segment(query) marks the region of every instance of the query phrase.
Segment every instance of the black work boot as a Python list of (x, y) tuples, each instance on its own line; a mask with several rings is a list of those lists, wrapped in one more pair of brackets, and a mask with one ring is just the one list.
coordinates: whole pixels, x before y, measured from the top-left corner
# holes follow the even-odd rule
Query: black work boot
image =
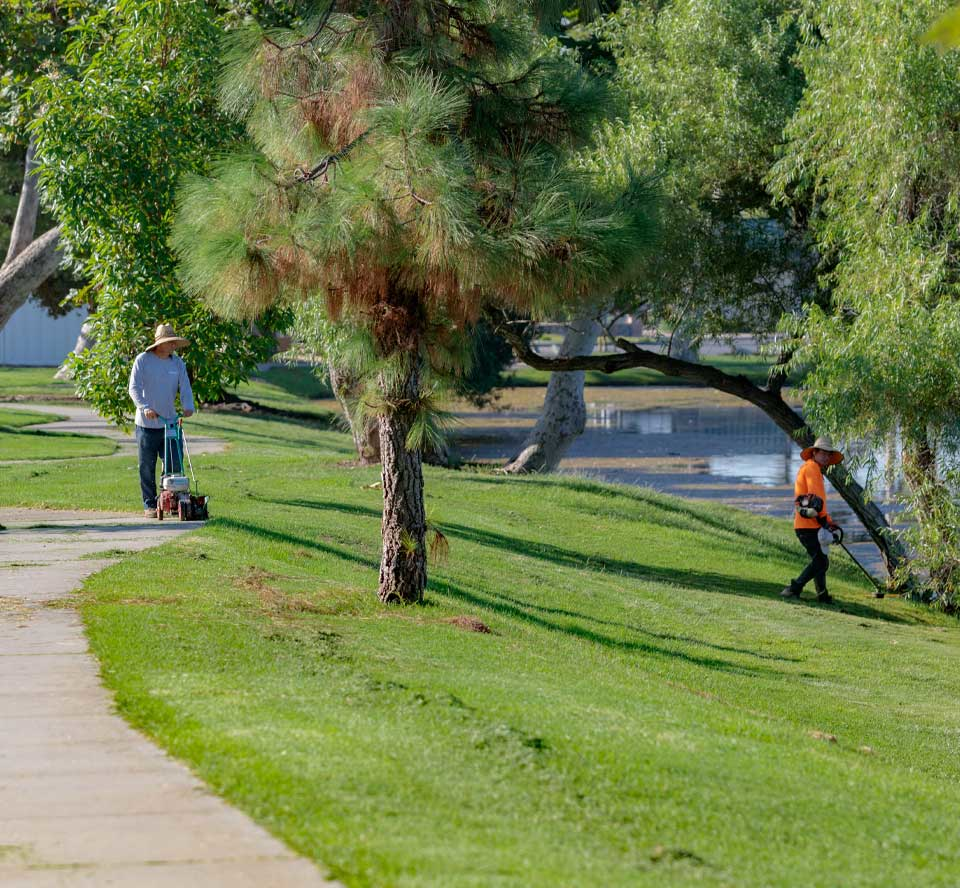
[(824, 589), (817, 592), (816, 599), (818, 603), (825, 604), (829, 605), (834, 603), (834, 600), (830, 594), (826, 589)]
[(785, 587), (780, 593), (780, 596), (786, 598), (799, 598), (802, 589), (796, 587), (792, 580), (789, 585)]

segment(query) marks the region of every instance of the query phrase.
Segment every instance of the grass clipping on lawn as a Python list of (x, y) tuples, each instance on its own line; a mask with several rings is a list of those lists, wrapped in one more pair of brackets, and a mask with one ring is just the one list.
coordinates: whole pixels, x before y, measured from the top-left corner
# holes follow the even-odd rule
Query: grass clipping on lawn
[[(427, 504), (451, 546), (448, 560), (433, 568), (425, 606), (384, 609), (375, 599), (381, 509), (376, 470), (337, 467), (350, 452), (349, 439), (326, 429), (242, 415), (215, 415), (197, 421), (197, 430), (231, 439), (230, 453), (195, 458), (200, 483), (213, 495), (215, 520), (201, 531), (125, 560), (89, 580), (79, 599), (91, 641), (122, 714), (192, 766), (215, 789), (350, 886), (769, 885), (955, 884), (960, 878), (960, 764), (955, 741), (960, 724), (957, 622), (892, 598), (877, 602), (845, 556), (833, 558), (831, 589), (840, 607), (784, 602), (777, 593), (804, 561), (787, 523), (627, 488), (552, 477), (515, 479), (427, 468)], [(50, 467), (38, 478), (13, 465), (0, 499), (120, 508), (136, 497), (136, 476), (113, 459)], [(475, 620), (492, 631), (464, 631)]]

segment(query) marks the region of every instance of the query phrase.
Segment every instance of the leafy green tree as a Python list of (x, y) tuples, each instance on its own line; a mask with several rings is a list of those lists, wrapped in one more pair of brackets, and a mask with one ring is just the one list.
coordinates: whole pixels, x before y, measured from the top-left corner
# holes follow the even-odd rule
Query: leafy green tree
[(238, 134), (236, 127), (217, 112), (212, 88), (217, 72), (217, 48), (221, 30), (210, 7), (198, 0), (171, 0), (162, 4), (122, 0), (89, 17), (75, 29), (64, 65), (54, 67), (32, 85), (29, 98), (41, 112), (32, 126), (43, 162), (41, 180), (50, 210), (60, 224), (72, 258), (96, 295), (97, 310), (92, 319), (95, 347), (71, 359), (78, 390), (103, 415), (121, 423), (128, 421), (130, 406), (125, 390), (130, 361), (151, 339), (155, 324), (167, 321), (192, 342), (185, 355), (199, 400), (219, 400), (225, 388), (243, 379), (251, 367), (273, 353), (272, 327), (284, 321), (282, 314), (267, 314), (257, 327), (220, 320), (198, 300), (186, 296), (178, 283), (168, 238), (177, 181), (184, 172), (203, 170), (213, 152), (224, 149)]
[(750, 330), (760, 333), (774, 330), (783, 312), (796, 307), (811, 290), (812, 280), (802, 229), (788, 213), (773, 207), (763, 179), (800, 94), (802, 79), (790, 60), (797, 41), (788, 0), (674, 0), (668, 3), (630, 2), (598, 25), (598, 35), (616, 63), (615, 81), (626, 107), (619, 120), (602, 123), (597, 147), (584, 161), (614, 180), (623, 174), (624, 160), (657, 177), (664, 196), (661, 211), (665, 230), (660, 247), (635, 282), (631, 281), (618, 300), (624, 309), (643, 310), (658, 323), (695, 344), (703, 336)]
[(918, 523), (918, 564), (929, 567), (934, 587), (950, 605), (960, 593), (960, 552), (944, 457), (957, 449), (960, 412), (960, 302), (957, 297), (960, 274), (960, 133), (956, 124), (960, 100), (960, 75), (955, 57), (940, 56), (920, 41), (943, 4), (927, 0), (893, 5), (876, 0), (847, 0), (832, 5), (807, 4), (802, 20), (803, 40), (797, 57), (808, 84), (797, 112), (786, 129), (787, 145), (770, 178), (781, 200), (814, 206), (811, 221), (832, 299), (829, 307), (810, 305), (802, 323), (803, 344), (794, 360), (808, 364), (806, 410), (818, 425), (844, 439), (897, 437), (901, 444), (902, 464), (911, 488), (910, 505)]
[[(808, 446), (815, 437), (806, 420), (783, 399), (784, 368), (796, 343), (793, 336), (774, 341), (778, 358), (766, 386), (758, 386), (741, 376), (723, 373), (674, 348), (678, 339), (695, 346), (700, 338), (745, 330), (774, 335), (784, 314), (794, 318), (805, 302), (830, 303), (815, 279), (817, 255), (806, 227), (810, 207), (799, 200), (786, 208), (774, 205), (764, 180), (801, 94), (803, 77), (792, 61), (800, 30), (786, 0), (675, 0), (667, 3), (631, 2), (597, 28), (617, 67), (615, 80), (624, 104), (619, 120), (602, 124), (597, 147), (583, 156), (582, 163), (615, 183), (627, 162), (660, 178), (663, 233), (656, 252), (620, 290), (599, 306), (605, 312), (642, 313), (671, 334), (667, 355), (619, 339), (620, 353), (545, 359), (520, 341), (515, 344), (520, 359), (542, 370), (617, 370), (641, 366), (719, 389), (756, 405), (801, 446)], [(841, 465), (830, 470), (831, 481), (876, 542), (891, 574), (905, 561), (905, 549), (893, 536), (883, 513)]]
[(186, 287), (227, 314), (249, 318), (286, 301), (320, 293), (330, 317), (352, 326), (376, 361), (376, 408), (381, 450), (384, 505), (379, 595), (383, 601), (419, 601), (427, 582), (421, 446), (429, 437), (433, 376), (455, 370), (467, 348), (468, 332), (487, 303), (539, 309), (563, 297), (572, 300), (621, 272), (645, 235), (646, 215), (626, 197), (616, 202), (597, 193), (590, 178), (564, 164), (569, 148), (588, 135), (604, 100), (603, 87), (538, 34), (532, 7), (513, 2), (384, 4), (362, 0), (342, 12), (329, 6), (308, 26), (282, 33), (251, 27), (231, 41), (222, 76), (222, 106), (245, 121), (251, 145), (220, 162), (212, 179), (195, 177), (184, 185), (175, 233)]
[[(35, 143), (27, 132), (34, 115), (28, 88), (41, 69), (62, 58), (72, 28), (102, 5), (92, 0), (65, 0), (61, 2), (41, 2), (37, 0), (10, 0), (0, 4), (0, 150), (19, 159), (16, 191), (20, 193), (14, 210), (0, 239), (6, 241), (5, 259), (0, 270), (0, 329), (32, 293), (55, 311), (60, 300), (75, 282), (68, 274), (54, 275), (61, 262), (59, 229), (40, 213), (40, 197), (36, 173)], [(37, 227), (45, 232), (37, 238)], [(6, 180), (7, 169), (4, 163), (3, 173)]]

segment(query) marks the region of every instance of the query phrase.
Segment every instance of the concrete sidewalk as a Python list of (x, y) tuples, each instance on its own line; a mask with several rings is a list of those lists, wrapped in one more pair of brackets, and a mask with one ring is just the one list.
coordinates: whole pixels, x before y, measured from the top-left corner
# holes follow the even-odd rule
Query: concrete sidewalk
[[(25, 427), (29, 429), (106, 437), (118, 443), (118, 453), (136, 453), (136, 441), (132, 432), (126, 432), (107, 422), (91, 409), (81, 405), (66, 405), (32, 404), (25, 401), (2, 405), (31, 412), (52, 414), (66, 417), (67, 419)], [(191, 434), (190, 419), (184, 425), (188, 448), (192, 455), (221, 452), (227, 447), (224, 441), (215, 438)]]
[(0, 509), (0, 523), (9, 528), (0, 534), (0, 886), (108, 886), (200, 888), (302, 888), (331, 885), (310, 862), (300, 858), (241, 813), (213, 795), (185, 767), (170, 758), (115, 714), (111, 697), (100, 682), (98, 664), (90, 654), (78, 614), (70, 608), (46, 606), (70, 593), (88, 575), (103, 568), (117, 550), (133, 551), (152, 546), (195, 527), (193, 523), (145, 521), (116, 513), (62, 513), (43, 510)]

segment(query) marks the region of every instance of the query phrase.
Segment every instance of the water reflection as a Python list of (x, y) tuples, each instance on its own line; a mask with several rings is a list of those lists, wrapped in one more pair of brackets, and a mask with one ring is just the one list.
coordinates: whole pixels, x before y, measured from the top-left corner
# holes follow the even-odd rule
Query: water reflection
[(713, 456), (708, 459), (708, 474), (717, 478), (738, 479), (766, 486), (771, 486), (793, 482), (802, 462), (798, 448), (790, 447), (794, 452), (788, 455), (758, 453), (742, 454), (734, 456)]

